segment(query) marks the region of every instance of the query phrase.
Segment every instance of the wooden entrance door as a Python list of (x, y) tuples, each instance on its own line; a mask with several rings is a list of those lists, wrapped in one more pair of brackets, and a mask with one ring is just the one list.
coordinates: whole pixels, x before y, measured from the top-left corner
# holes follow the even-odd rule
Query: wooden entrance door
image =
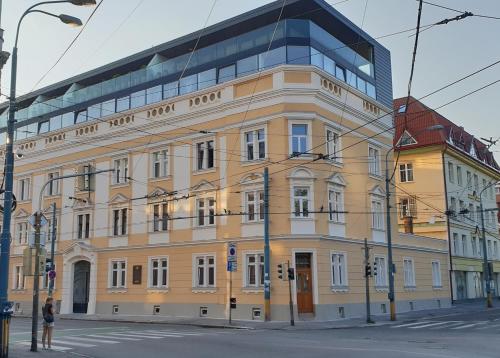
[(89, 298), (90, 271), (90, 262), (86, 261), (78, 261), (74, 267), (73, 299), (73, 313), (87, 313)]
[(296, 255), (296, 281), (297, 301), (298, 313), (314, 313), (313, 298), (312, 271), (311, 268), (311, 253), (301, 253)]

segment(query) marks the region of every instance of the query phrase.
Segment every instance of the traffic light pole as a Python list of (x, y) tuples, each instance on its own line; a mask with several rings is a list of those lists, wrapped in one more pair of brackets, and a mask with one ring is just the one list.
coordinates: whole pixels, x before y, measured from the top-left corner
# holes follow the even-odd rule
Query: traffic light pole
[(294, 312), (293, 305), (292, 290), (291, 283), (292, 281), (289, 274), (290, 265), (290, 261), (288, 261), (287, 266), (287, 275), (289, 290), (289, 298), (290, 318), (290, 322), (291, 326), (294, 326), (295, 325), (294, 320)]
[(374, 323), (374, 322), (371, 318), (371, 311), (370, 290), (369, 283), (370, 275), (371, 273), (369, 269), (370, 265), (370, 256), (369, 249), (367, 241), (367, 237), (364, 240), (364, 252), (365, 274), (365, 280), (366, 302), (366, 322), (369, 323)]
[(33, 352), (37, 352), (38, 332), (38, 323), (39, 301), (39, 292), (40, 270), (40, 240), (41, 218), (42, 213), (40, 210), (35, 213), (35, 267), (33, 279), (33, 293), (32, 316), (32, 323), (31, 350)]
[(267, 166), (264, 170), (264, 237), (264, 313), (265, 321), (271, 321), (270, 284), (270, 254), (269, 231), (269, 174)]
[[(53, 203), (52, 206), (53, 213), (52, 218), (52, 223), (51, 244), (51, 251), (50, 256), (51, 262), (50, 271), (54, 271), (55, 267), (54, 261), (55, 257), (55, 246), (56, 234), (57, 224), (56, 207), (56, 203)], [(49, 278), (48, 297), (52, 297), (53, 290), (55, 277), (54, 276), (50, 276)]]

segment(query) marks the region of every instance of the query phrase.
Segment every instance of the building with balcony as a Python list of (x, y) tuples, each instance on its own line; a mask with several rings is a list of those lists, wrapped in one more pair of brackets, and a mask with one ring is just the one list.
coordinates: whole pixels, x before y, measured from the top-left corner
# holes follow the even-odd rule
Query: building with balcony
[[(26, 155), (16, 162), (15, 189), (18, 203), (13, 222), (12, 280), (10, 293), (18, 311), (29, 310), (31, 278), (23, 276), (22, 255), (31, 235), (27, 217), (38, 206), (38, 192), (47, 179), (77, 173), (85, 175), (53, 182), (43, 197), (44, 209), (56, 202), (57, 231), (55, 295), (62, 313), (157, 314), (188, 316), (228, 317), (230, 275), (226, 270), (228, 242), (236, 243), (238, 263), (232, 286), (237, 305), (232, 318), (255, 319), (263, 318), (264, 242), (263, 169), (270, 168), (271, 319), (288, 319), (288, 283), (278, 279), (277, 265), (288, 261), (296, 270), (296, 280), (292, 282), (293, 301), (298, 314), (323, 320), (364, 315), (363, 238), (368, 238), (379, 273), (370, 285), (374, 293), (373, 312), (386, 313), (388, 288), (386, 230), (391, 229), (396, 237), (398, 227), (386, 228), (381, 156), (393, 145), (390, 52), (322, 0), (291, 0), (281, 9), (281, 0), (207, 28), (199, 40), (196, 32), (23, 96), (18, 106), (15, 147)], [(415, 235), (401, 235), (395, 239), (396, 290), (399, 311), (445, 306), (450, 303), (447, 273), (447, 246), (444, 241)], [(112, 168), (113, 172), (87, 174)], [(48, 287), (44, 276), (41, 286)]]
[[(481, 214), (483, 214), (486, 232), (487, 259), (493, 264), (494, 273), (492, 283), (494, 294), (498, 296), (500, 261), (498, 226), (495, 197), (495, 185), (500, 179), (500, 169), (488, 147), (465, 130), (413, 98), (410, 99), (410, 105), (406, 108), (406, 98), (401, 98), (394, 101), (396, 131), (394, 145), (399, 154), (396, 169), (396, 188), (398, 204), (400, 230), (437, 238), (449, 242), (450, 254), (449, 262), (453, 299), (460, 300), (484, 297), (483, 258), (483, 240), (481, 232)], [(440, 130), (425, 130), (434, 126), (443, 126)], [(483, 212), (479, 206), (482, 198)]]

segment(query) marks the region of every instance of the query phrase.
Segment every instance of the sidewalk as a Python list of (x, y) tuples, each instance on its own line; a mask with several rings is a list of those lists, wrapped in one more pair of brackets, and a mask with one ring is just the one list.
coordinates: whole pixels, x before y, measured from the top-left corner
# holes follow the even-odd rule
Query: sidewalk
[(53, 350), (42, 350), (40, 347), (37, 352), (31, 352), (29, 347), (24, 347), (13, 344), (9, 346), (9, 358), (22, 358), (45, 357), (55, 357), (55, 358), (67, 356), (69, 355), (66, 353)]

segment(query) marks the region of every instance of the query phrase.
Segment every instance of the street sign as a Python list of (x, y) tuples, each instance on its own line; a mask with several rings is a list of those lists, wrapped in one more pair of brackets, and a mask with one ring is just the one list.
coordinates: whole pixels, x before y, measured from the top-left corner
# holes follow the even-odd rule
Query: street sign
[(236, 309), (237, 307), (237, 301), (235, 297), (231, 297), (230, 300), (230, 308), (232, 309)]
[[(36, 261), (35, 263), (36, 252), (35, 254), (36, 249), (29, 247), (23, 250), (23, 272), (24, 276), (34, 276)], [(39, 258), (38, 262), (40, 275), (43, 275), (45, 272), (46, 250), (44, 248), (40, 248), (39, 254)]]
[(237, 270), (237, 253), (236, 244), (234, 243), (230, 243), (228, 244), (227, 253), (227, 271), (230, 272), (236, 272)]
[(48, 275), (51, 280), (55, 279), (56, 275), (56, 271), (52, 270), (50, 271), (49, 271)]
[[(30, 247), (34, 248), (35, 246), (35, 232), (31, 232), (29, 235), (28, 239), (28, 243)], [(45, 247), (46, 245), (46, 236), (47, 236), (46, 232), (40, 232), (40, 246)]]
[(230, 272), (236, 272), (237, 270), (237, 262), (232, 261), (228, 261), (227, 264), (227, 271)]
[(35, 227), (36, 221), (36, 216), (39, 215), (40, 215), (40, 227), (47, 225), (48, 221), (46, 217), (42, 214), (44, 213), (34, 213), (28, 218), (28, 222), (34, 227)]

